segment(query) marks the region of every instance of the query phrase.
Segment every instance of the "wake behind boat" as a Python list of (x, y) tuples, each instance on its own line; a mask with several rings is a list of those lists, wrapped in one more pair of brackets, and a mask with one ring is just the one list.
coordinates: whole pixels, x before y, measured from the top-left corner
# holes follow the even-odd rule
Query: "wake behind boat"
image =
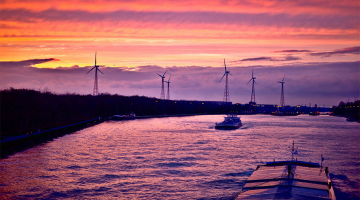
[(218, 129), (235, 129), (239, 128), (242, 124), (242, 123), (239, 117), (238, 118), (236, 114), (228, 114), (225, 118), (224, 116), (224, 121), (220, 123), (215, 123), (215, 128)]
[[(336, 200), (335, 194), (327, 167), (323, 168), (321, 164), (308, 162), (296, 161), (292, 160), (290, 161), (269, 162), (264, 165), (258, 166), (256, 170), (252, 174), (247, 181), (245, 185), (236, 199), (301, 199), (322, 200), (327, 199)], [(291, 150), (294, 156), (294, 146)], [(321, 158), (323, 160), (322, 155)]]

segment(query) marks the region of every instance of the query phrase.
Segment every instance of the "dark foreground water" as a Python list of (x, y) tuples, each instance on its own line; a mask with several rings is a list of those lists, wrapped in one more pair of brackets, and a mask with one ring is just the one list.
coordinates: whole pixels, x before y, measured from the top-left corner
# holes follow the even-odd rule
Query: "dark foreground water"
[(320, 162), (320, 154), (325, 158), (324, 165), (329, 167), (335, 190), (338, 199), (359, 199), (360, 183), (360, 124), (347, 122), (344, 118), (325, 116), (309, 116), (281, 117), (265, 115), (240, 116), (244, 124), (240, 129), (230, 131), (214, 129), (214, 123), (222, 121), (223, 116), (203, 116), (150, 119), (116, 122), (106, 122), (56, 139), (0, 160), (0, 187), (1, 199), (33, 199), (37, 198), (48, 199), (86, 199), (90, 198), (101, 199), (229, 199), (235, 198), (247, 179), (259, 164), (274, 160), (287, 160), (291, 158), (290, 147), (293, 140), (298, 148), (298, 160)]

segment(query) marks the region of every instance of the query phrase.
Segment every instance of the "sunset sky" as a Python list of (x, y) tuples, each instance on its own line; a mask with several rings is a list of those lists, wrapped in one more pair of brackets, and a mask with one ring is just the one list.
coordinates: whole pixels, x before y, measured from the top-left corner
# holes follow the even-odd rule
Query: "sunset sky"
[(285, 76), (285, 105), (304, 105), (309, 103), (328, 106), (336, 105), (341, 101), (353, 100), (360, 97), (360, 0), (339, 1), (317, 0), (306, 0), (292, 1), (274, 0), (202, 1), (154, 0), (150, 1), (140, 0), (73, 0), (69, 1), (53, 0), (42, 1), (38, 0), (0, 0), (0, 89), (15, 88), (25, 88), (42, 90), (46, 87), (56, 93), (69, 93), (91, 94), (93, 89), (94, 73), (85, 74), (94, 66), (94, 56), (97, 51), (97, 63), (104, 74), (99, 74), (99, 93), (160, 97), (161, 79), (156, 73), (164, 73), (167, 69), (166, 80), (171, 73), (170, 93), (171, 99), (223, 101), (225, 81), (219, 82), (224, 72), (224, 58), (230, 74), (229, 78), (230, 100), (234, 103), (246, 103), (250, 101), (251, 85), (246, 83), (251, 79), (252, 68), (256, 79), (256, 101), (260, 104), (280, 104), (281, 84), (277, 83)]

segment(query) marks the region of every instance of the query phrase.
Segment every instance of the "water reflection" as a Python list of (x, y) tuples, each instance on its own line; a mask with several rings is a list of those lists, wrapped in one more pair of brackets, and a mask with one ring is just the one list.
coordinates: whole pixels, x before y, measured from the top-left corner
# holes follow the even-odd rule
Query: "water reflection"
[(117, 122), (107, 122), (65, 136), (16, 154), (0, 161), (1, 193), (3, 198), (92, 198), (107, 199), (111, 198), (134, 199), (175, 199), (234, 198), (257, 165), (269, 161), (290, 159), (289, 147), (294, 139), (299, 149), (298, 160), (319, 162), (321, 153), (325, 158), (325, 165), (329, 166), (330, 172), (335, 176), (334, 185), (340, 195), (338, 199), (356, 197), (359, 186), (359, 136), (357, 132), (360, 124), (348, 123), (343, 118), (325, 116), (315, 117), (309, 116), (281, 117), (261, 115), (242, 116), (243, 125), (239, 130), (227, 131), (214, 129), (214, 123), (222, 120), (223, 116), (201, 116), (174, 118), (149, 119)]

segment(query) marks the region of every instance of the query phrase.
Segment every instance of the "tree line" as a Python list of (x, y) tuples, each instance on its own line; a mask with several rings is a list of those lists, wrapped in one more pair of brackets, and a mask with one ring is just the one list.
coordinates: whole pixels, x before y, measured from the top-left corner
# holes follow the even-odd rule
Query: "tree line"
[(101, 94), (97, 96), (74, 94), (56, 94), (46, 90), (42, 91), (38, 91), (27, 89), (11, 89), (0, 90), (1, 117), (0, 121), (1, 125), (1, 137), (25, 134), (88, 120), (101, 117), (100, 118), (104, 119), (118, 114), (123, 115), (133, 112), (138, 116), (165, 115), (188, 114), (223, 114), (230, 111), (239, 112), (250, 109), (248, 107), (238, 104), (231, 105), (231, 103), (208, 101), (163, 100), (142, 96), (131, 96), (113, 95), (106, 93)]
[(333, 115), (346, 117), (349, 118), (353, 118), (359, 120), (360, 120), (360, 100), (356, 100), (355, 102), (350, 102), (344, 103), (342, 100), (336, 108), (336, 106), (332, 107), (331, 111)]

